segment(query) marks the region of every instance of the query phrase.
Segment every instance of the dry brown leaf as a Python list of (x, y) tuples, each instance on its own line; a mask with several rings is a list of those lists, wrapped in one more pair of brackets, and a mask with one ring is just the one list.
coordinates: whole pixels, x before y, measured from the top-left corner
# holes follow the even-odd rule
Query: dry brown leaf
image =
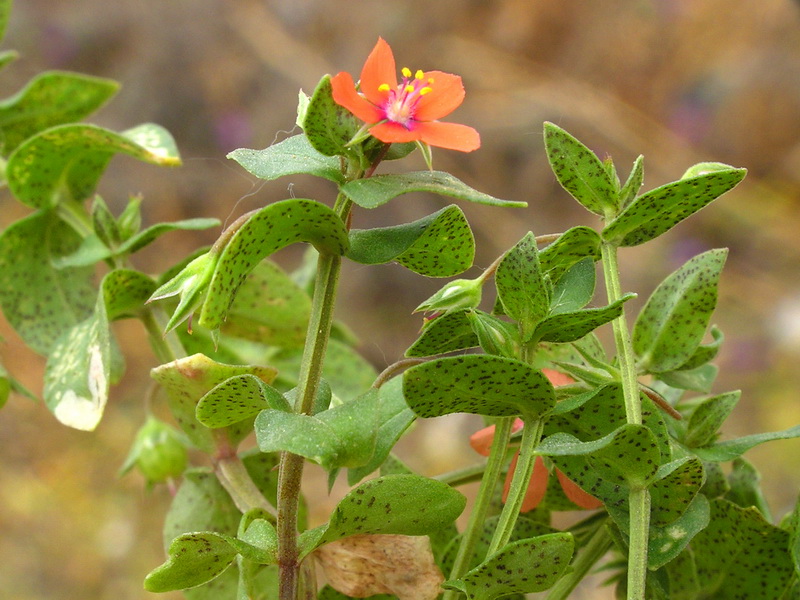
[(378, 594), (391, 594), (397, 596), (398, 600), (434, 600), (441, 592), (440, 585), (444, 578), (433, 557), (428, 537), (393, 535), (359, 535), (349, 537), (323, 546), (315, 551), (314, 555), (321, 564), (330, 585), (339, 592), (355, 598), (363, 598)]

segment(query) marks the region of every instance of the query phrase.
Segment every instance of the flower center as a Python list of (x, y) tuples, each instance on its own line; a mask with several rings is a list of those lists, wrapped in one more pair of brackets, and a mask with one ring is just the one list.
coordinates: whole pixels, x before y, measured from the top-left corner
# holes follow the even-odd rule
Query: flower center
[(421, 98), (432, 91), (433, 78), (426, 78), (422, 71), (418, 70), (413, 75), (410, 69), (402, 68), (403, 79), (396, 89), (391, 89), (389, 85), (385, 83), (379, 86), (378, 90), (382, 92), (388, 92), (386, 99), (382, 107), (387, 120), (400, 124), (409, 129), (414, 119), (417, 105)]

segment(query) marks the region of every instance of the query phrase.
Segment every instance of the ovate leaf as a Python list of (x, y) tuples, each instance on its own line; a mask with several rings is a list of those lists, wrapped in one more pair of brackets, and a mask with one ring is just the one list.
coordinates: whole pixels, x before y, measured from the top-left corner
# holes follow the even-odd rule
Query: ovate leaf
[(254, 375), (244, 374), (231, 377), (216, 386), (201, 398), (198, 402), (196, 410), (196, 417), (201, 423), (210, 428), (217, 428), (229, 426), (256, 415), (262, 410), (269, 408), (285, 411), (291, 410), (288, 403), (282, 394)]
[(50, 213), (40, 212), (14, 223), (0, 235), (0, 301), (5, 317), (27, 344), (38, 353), (47, 355), (61, 336), (77, 324), (85, 321), (92, 314), (97, 294), (92, 283), (94, 270), (88, 267), (55, 269), (52, 261), (77, 249), (80, 239), (70, 227)]
[(425, 357), (474, 347), (478, 345), (479, 341), (467, 316), (468, 309), (451, 312), (435, 317), (426, 323), (419, 337), (404, 354), (409, 357)]
[(654, 373), (674, 370), (690, 360), (700, 345), (717, 301), (719, 277), (727, 256), (727, 249), (715, 249), (695, 256), (665, 279), (652, 294), (636, 320), (632, 334), (634, 349), (643, 368)]
[(601, 240), (599, 234), (593, 229), (583, 226), (579, 226), (569, 229), (558, 237), (555, 241), (538, 252), (540, 265), (542, 272), (548, 275), (552, 283), (558, 281), (564, 273), (575, 264), (581, 260), (588, 257), (596, 261), (600, 259), (600, 246)]
[(550, 312), (551, 292), (549, 284), (544, 278), (538, 258), (537, 244), (534, 235), (529, 232), (513, 247), (505, 255), (498, 266), (495, 275), (498, 298), (504, 313), (519, 323), (522, 341), (529, 339), (536, 326)]
[(521, 415), (525, 418), (536, 418), (551, 409), (555, 403), (555, 393), (552, 385), (543, 373), (524, 363), (516, 360), (487, 355), (468, 355), (459, 357), (438, 359), (412, 367), (404, 373), (403, 391), (410, 408), (420, 417), (433, 417), (459, 412), (495, 416), (512, 416)]
[(209, 329), (216, 330), (221, 326), (238, 288), (259, 262), (276, 251), (296, 242), (311, 242), (319, 251), (342, 256), (348, 248), (348, 239), (345, 227), (341, 220), (330, 208), (316, 201), (304, 199), (291, 199), (274, 203), (256, 212), (232, 235), (219, 256), (200, 315), (199, 324)]
[(65, 72), (46, 72), (35, 77), (18, 93), (0, 102), (0, 132), (2, 132), (2, 155), (6, 156), (28, 138), (50, 127), (82, 120), (100, 107), (118, 91), (119, 85), (112, 80)]
[(476, 190), (472, 188), (448, 173), (437, 171), (420, 171), (401, 174), (387, 174), (351, 181), (341, 187), (341, 191), (355, 203), (364, 208), (376, 208), (403, 194), (414, 192), (428, 192), (467, 201), (497, 206), (516, 207), (528, 206), (525, 202), (502, 200)]
[(395, 226), (365, 230), (351, 230), (350, 235), (350, 249), (347, 255), (350, 259), (363, 264), (382, 264), (394, 260), (413, 271), (429, 277), (447, 277), (459, 274), (471, 266), (475, 250), (472, 232), (462, 210), (456, 206), (449, 206), (427, 217), (411, 223)]
[(308, 103), (304, 108), (302, 127), (311, 146), (320, 153), (326, 156), (332, 156), (352, 154), (352, 150), (346, 146), (358, 131), (361, 123), (346, 109), (333, 101), (331, 84), (329, 75), (325, 75), (319, 83)]
[(163, 592), (194, 587), (210, 581), (226, 570), (238, 553), (223, 536), (212, 532), (197, 532), (180, 535), (170, 544), (168, 561), (148, 574), (144, 583), (145, 589), (150, 592)]
[(614, 183), (598, 157), (582, 143), (565, 131), (552, 123), (546, 122), (544, 126), (544, 132), (546, 151), (552, 169), (562, 187), (589, 211), (602, 216), (617, 207), (617, 190)]
[(703, 400), (695, 409), (689, 419), (684, 443), (691, 447), (708, 445), (714, 442), (718, 436), (718, 430), (727, 419), (738, 402), (741, 395), (741, 391), (733, 391), (714, 396)]
[(226, 156), (238, 163), (251, 174), (261, 179), (272, 180), (286, 175), (299, 174), (309, 174), (324, 178), (337, 183), (344, 183), (344, 178), (340, 166), (340, 160), (336, 157), (323, 155), (312, 147), (308, 139), (303, 133), (289, 138), (262, 150), (247, 149), (243, 148), (232, 151)]
[(781, 431), (755, 434), (702, 447), (694, 448), (693, 452), (702, 459), (707, 461), (722, 462), (735, 459), (751, 448), (769, 441), (784, 439), (792, 439), (800, 437), (800, 425)]
[(601, 326), (614, 320), (622, 314), (624, 303), (637, 296), (629, 292), (613, 303), (604, 307), (584, 309), (552, 315), (539, 322), (529, 339), (535, 339), (548, 342), (562, 343), (576, 341)]

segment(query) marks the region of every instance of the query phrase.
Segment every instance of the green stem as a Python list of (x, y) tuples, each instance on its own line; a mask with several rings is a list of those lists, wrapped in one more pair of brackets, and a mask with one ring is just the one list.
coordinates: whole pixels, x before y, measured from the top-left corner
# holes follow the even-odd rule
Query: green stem
[[(318, 257), (317, 272), (306, 341), (300, 367), (295, 411), (304, 414), (310, 414), (318, 391), (324, 359), (330, 333), (341, 266), (341, 256), (322, 253)], [(305, 458), (285, 451), (281, 456), (279, 471), (277, 520), (279, 579), (279, 600), (293, 600), (297, 599), (299, 568), (297, 538), (297, 524), (301, 482)], [(340, 194), (333, 208), (345, 223), (351, 206), (350, 201)]]
[(164, 335), (166, 318), (158, 318), (163, 316), (163, 312), (156, 308), (144, 308), (141, 313), (140, 318), (149, 335), (151, 346), (159, 361), (163, 364), (174, 361), (186, 354), (180, 342), (173, 332)]
[(604, 521), (598, 526), (571, 565), (571, 569), (550, 589), (545, 600), (567, 600), (570, 594), (584, 578), (592, 568), (608, 551), (612, 545), (612, 541), (606, 530), (606, 525)]
[[(474, 554), (475, 547), (481, 535), (489, 506), (503, 470), (514, 417), (505, 417), (498, 420), (495, 426), (495, 433), (478, 494), (465, 530), (462, 536), (457, 554), (450, 575), (450, 579), (457, 579), (464, 575), (468, 570)], [(454, 600), (460, 596), (460, 592), (453, 590), (446, 590), (441, 600)]]
[(486, 557), (493, 555), (509, 542), (530, 482), (536, 457), (535, 450), (542, 436), (544, 425), (543, 420), (537, 419), (526, 423), (523, 430), (519, 454), (507, 498)]
[[(650, 496), (647, 488), (635, 489), (631, 488), (629, 495), (630, 527), (628, 565), (628, 583), (627, 596), (628, 600), (644, 600), (646, 584), (650, 511)], [(631, 338), (623, 308), (622, 314), (612, 322), (628, 424), (642, 425), (642, 413), (638, 380), (636, 374), (635, 360)], [(609, 303), (615, 302), (622, 296), (616, 246), (604, 242), (601, 246), (603, 267)]]
[(243, 513), (255, 508), (262, 509), (274, 517), (275, 511), (255, 484), (245, 466), (234, 449), (228, 443), (227, 434), (220, 430), (214, 430), (221, 432), (217, 443), (218, 453), (214, 460), (214, 469), (218, 480), (229, 494), (239, 510)]
[(470, 483), (477, 482), (482, 480), (488, 463), (480, 463), (467, 467), (447, 472), (431, 477), (436, 480), (447, 484), (452, 487), (456, 487)]
[(72, 227), (74, 231), (84, 238), (92, 234), (94, 230), (91, 218), (86, 212), (81, 204), (68, 200), (62, 200), (57, 205), (56, 210), (59, 217), (66, 223)]

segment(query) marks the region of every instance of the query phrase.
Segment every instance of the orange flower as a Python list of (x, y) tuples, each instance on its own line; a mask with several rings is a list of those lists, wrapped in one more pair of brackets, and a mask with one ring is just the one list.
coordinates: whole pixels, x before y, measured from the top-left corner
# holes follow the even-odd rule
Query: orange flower
[(358, 90), (350, 73), (340, 72), (331, 79), (333, 100), (367, 124), (371, 135), (386, 143), (402, 143), (416, 141), (439, 147), (467, 152), (477, 149), (480, 145), (480, 137), (476, 130), (465, 125), (441, 122), (437, 120), (449, 114), (461, 104), (465, 94), (461, 77), (438, 71), (412, 71), (406, 67), (402, 69), (403, 78), (398, 85), (394, 58), (391, 47), (380, 37), (376, 45), (368, 57), (362, 70)]
[[(530, 482), (519, 512), (527, 512), (536, 508), (545, 496), (547, 488), (549, 473), (543, 459), (539, 456), (535, 460)], [(603, 505), (602, 501), (587, 493), (573, 482), (562, 472), (556, 468), (555, 472), (565, 495), (573, 504), (585, 509), (596, 509)], [(488, 456), (494, 436), (495, 426), (491, 425), (477, 432), (470, 437), (470, 444), (475, 451), (484, 456)], [(548, 369), (542, 371), (554, 385), (564, 385), (575, 382), (570, 378), (562, 373)], [(506, 501), (519, 453), (512, 459), (504, 486), (503, 501)], [(511, 430), (515, 433), (525, 425), (521, 419), (516, 419)]]

